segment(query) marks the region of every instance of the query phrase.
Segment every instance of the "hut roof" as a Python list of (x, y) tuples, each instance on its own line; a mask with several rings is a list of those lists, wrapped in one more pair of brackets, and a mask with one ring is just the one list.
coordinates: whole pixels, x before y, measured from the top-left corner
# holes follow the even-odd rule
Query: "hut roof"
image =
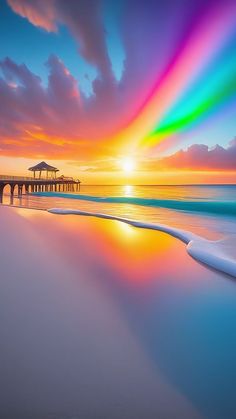
[(59, 169), (57, 169), (57, 168), (47, 164), (47, 163), (43, 161), (34, 166), (29, 168), (28, 170), (33, 171), (59, 171)]

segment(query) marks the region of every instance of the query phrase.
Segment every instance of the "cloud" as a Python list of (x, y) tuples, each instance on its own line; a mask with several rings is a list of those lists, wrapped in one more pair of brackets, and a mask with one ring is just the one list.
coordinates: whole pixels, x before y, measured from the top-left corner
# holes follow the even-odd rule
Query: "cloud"
[(63, 0), (52, 0), (48, 1), (36, 0), (8, 0), (8, 3), (14, 12), (27, 19), (35, 26), (40, 27), (49, 32), (57, 32), (60, 25), (65, 25), (78, 42), (79, 50), (82, 56), (89, 62), (96, 66), (102, 76), (111, 81), (113, 78), (111, 65), (106, 45), (105, 30), (102, 19), (102, 0), (83, 0), (67, 2)]
[[(144, 2), (131, 0), (124, 1), (123, 10), (116, 18), (125, 52), (125, 66), (122, 78), (119, 84), (114, 78), (106, 42), (106, 30), (103, 17), (106, 2), (102, 0), (82, 0), (67, 2), (63, 0), (52, 0), (48, 1), (36, 0), (7, 0), (13, 11), (26, 18), (34, 25), (53, 32), (59, 31), (61, 25), (65, 25), (77, 41), (80, 52), (84, 58), (98, 69), (99, 75), (93, 83), (94, 96), (99, 100), (93, 100), (94, 114), (100, 117), (103, 106), (105, 107), (107, 125), (112, 117), (110, 127), (113, 132), (119, 127), (124, 127), (129, 123), (146, 102), (157, 82), (160, 78), (188, 32), (190, 24), (199, 6), (199, 0), (188, 6), (187, 20), (182, 15), (181, 5), (185, 5), (185, 0), (178, 0), (175, 4), (170, 0), (165, 2), (157, 1)], [(119, 112), (119, 116), (113, 114)], [(172, 14), (169, 12), (171, 6)], [(205, 3), (201, 0), (200, 4)]]
[[(171, 155), (159, 159), (152, 157), (137, 157), (135, 172), (153, 172), (169, 170), (172, 171), (180, 170), (207, 171), (236, 171), (236, 137), (233, 140), (229, 142), (228, 147), (225, 148), (218, 145), (210, 149), (207, 145), (201, 144), (193, 144), (186, 150), (181, 150)], [(122, 170), (122, 156), (117, 156), (116, 158), (96, 159), (71, 161), (67, 163), (78, 168), (82, 171), (95, 172), (118, 172)]]
[(94, 94), (87, 98), (80, 91), (78, 83), (63, 62), (55, 55), (51, 55), (46, 63), (49, 72), (47, 86), (43, 85), (41, 79), (36, 75), (24, 64), (17, 64), (10, 57), (0, 61), (0, 148), (2, 153), (21, 156), (43, 155), (47, 158), (55, 144), (54, 153), (59, 159), (62, 155), (74, 157), (75, 153), (83, 156), (89, 153), (97, 154), (96, 145), (99, 141), (99, 153), (106, 147), (106, 154), (113, 145), (106, 140), (117, 131), (122, 124), (124, 109), (129, 108), (129, 104), (125, 103), (125, 98), (121, 99), (118, 86), (116, 92), (110, 88), (111, 84), (105, 79), (98, 78), (93, 82)]
[(236, 138), (234, 138), (229, 144), (227, 148), (217, 145), (213, 148), (209, 148), (207, 145), (199, 144), (194, 144), (189, 147), (186, 151), (182, 150), (179, 151), (174, 154), (164, 158), (159, 161), (160, 166), (168, 168), (177, 169), (205, 170), (232, 170), (232, 171), (236, 170)]
[(76, 81), (63, 64), (56, 56), (51, 56), (47, 63), (50, 72), (48, 82), (48, 86), (44, 88), (39, 77), (33, 74), (24, 64), (18, 65), (8, 58), (0, 62), (0, 68), (3, 74), (3, 78), (0, 78), (0, 94), (1, 98), (0, 107), (0, 145), (1, 151), (10, 154), (15, 152), (19, 155), (27, 155), (35, 153), (42, 154), (44, 149), (46, 155), (56, 146), (54, 150), (60, 148), (60, 140), (70, 148), (70, 137), (75, 137), (73, 132), (79, 111), (81, 107), (79, 90)]
[[(97, 94), (88, 99), (81, 95), (77, 81), (68, 70), (62, 61), (56, 55), (51, 55), (46, 64), (49, 70), (48, 85), (44, 87), (39, 77), (33, 73), (23, 64), (19, 65), (9, 58), (0, 62), (0, 69), (3, 76), (0, 80), (0, 150), (3, 155), (15, 155), (27, 157), (45, 156), (59, 158), (92, 158), (92, 164), (87, 164), (82, 160), (81, 165), (85, 171), (118, 171), (116, 160), (108, 158), (109, 145), (102, 141), (102, 136), (106, 137), (117, 122), (120, 116), (119, 112), (114, 112), (114, 102), (109, 102), (109, 95), (104, 94), (102, 83), (96, 86)], [(219, 145), (212, 148), (202, 144), (194, 144), (186, 150), (180, 150), (174, 154), (160, 159), (143, 159), (140, 163), (137, 170), (143, 171), (169, 169), (214, 170), (236, 170), (236, 138), (225, 148)], [(98, 154), (106, 156), (105, 160), (95, 158)]]
[[(82, 0), (66, 2), (65, 0), (7, 0), (9, 5), (14, 12), (25, 18), (33, 25), (49, 32), (60, 32), (61, 25), (66, 26), (77, 42), (78, 48), (83, 57), (98, 69), (98, 76), (93, 82), (93, 94), (86, 98), (80, 90), (80, 84), (58, 56), (50, 55), (46, 63), (48, 71), (48, 85), (42, 83), (40, 77), (30, 71), (26, 64), (18, 64), (8, 57), (0, 62), (0, 149), (2, 154), (33, 157), (39, 156), (71, 159), (75, 160), (90, 157), (94, 159), (120, 154), (133, 141), (136, 145), (135, 130), (128, 139), (123, 133), (143, 111), (154, 91), (165, 77), (189, 36), (200, 16), (204, 15), (204, 8), (212, 8), (203, 0), (190, 1), (184, 0), (171, 1), (151, 0), (146, 2), (131, 0), (124, 1), (122, 10), (114, 19), (124, 46), (126, 58), (122, 78), (118, 81), (114, 78), (107, 48), (104, 15), (109, 20), (111, 16), (104, 13), (109, 0)], [(173, 158), (173, 164), (187, 164), (184, 152), (178, 157)], [(168, 148), (170, 139), (163, 142), (164, 148)], [(171, 164), (171, 156), (164, 164)], [(160, 166), (160, 161), (152, 163)]]
[(56, 1), (52, 0), (48, 2), (43, 1), (19, 0), (6, 0), (14, 12), (27, 19), (34, 25), (42, 28), (49, 32), (57, 32), (57, 25), (54, 20), (55, 18), (55, 2)]

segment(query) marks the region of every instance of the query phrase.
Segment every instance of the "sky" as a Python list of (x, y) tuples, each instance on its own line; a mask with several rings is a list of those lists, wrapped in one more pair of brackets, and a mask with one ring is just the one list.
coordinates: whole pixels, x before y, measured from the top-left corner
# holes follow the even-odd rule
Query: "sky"
[(62, 174), (78, 177), (85, 183), (125, 184), (236, 183), (236, 2), (232, 0), (151, 0), (0, 0), (0, 174), (27, 174), (27, 168), (43, 160), (59, 168)]

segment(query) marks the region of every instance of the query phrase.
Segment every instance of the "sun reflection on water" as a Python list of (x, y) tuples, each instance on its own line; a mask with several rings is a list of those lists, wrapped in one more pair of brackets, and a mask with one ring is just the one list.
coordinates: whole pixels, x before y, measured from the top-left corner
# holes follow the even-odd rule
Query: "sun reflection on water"
[(131, 185), (124, 185), (124, 196), (131, 197), (133, 196), (134, 192), (134, 187)]

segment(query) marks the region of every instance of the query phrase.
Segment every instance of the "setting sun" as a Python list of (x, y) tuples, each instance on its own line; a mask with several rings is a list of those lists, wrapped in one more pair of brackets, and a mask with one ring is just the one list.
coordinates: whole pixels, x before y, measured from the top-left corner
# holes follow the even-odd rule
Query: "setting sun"
[(131, 158), (125, 158), (122, 162), (122, 168), (125, 173), (132, 173), (135, 169), (135, 163), (133, 159)]

